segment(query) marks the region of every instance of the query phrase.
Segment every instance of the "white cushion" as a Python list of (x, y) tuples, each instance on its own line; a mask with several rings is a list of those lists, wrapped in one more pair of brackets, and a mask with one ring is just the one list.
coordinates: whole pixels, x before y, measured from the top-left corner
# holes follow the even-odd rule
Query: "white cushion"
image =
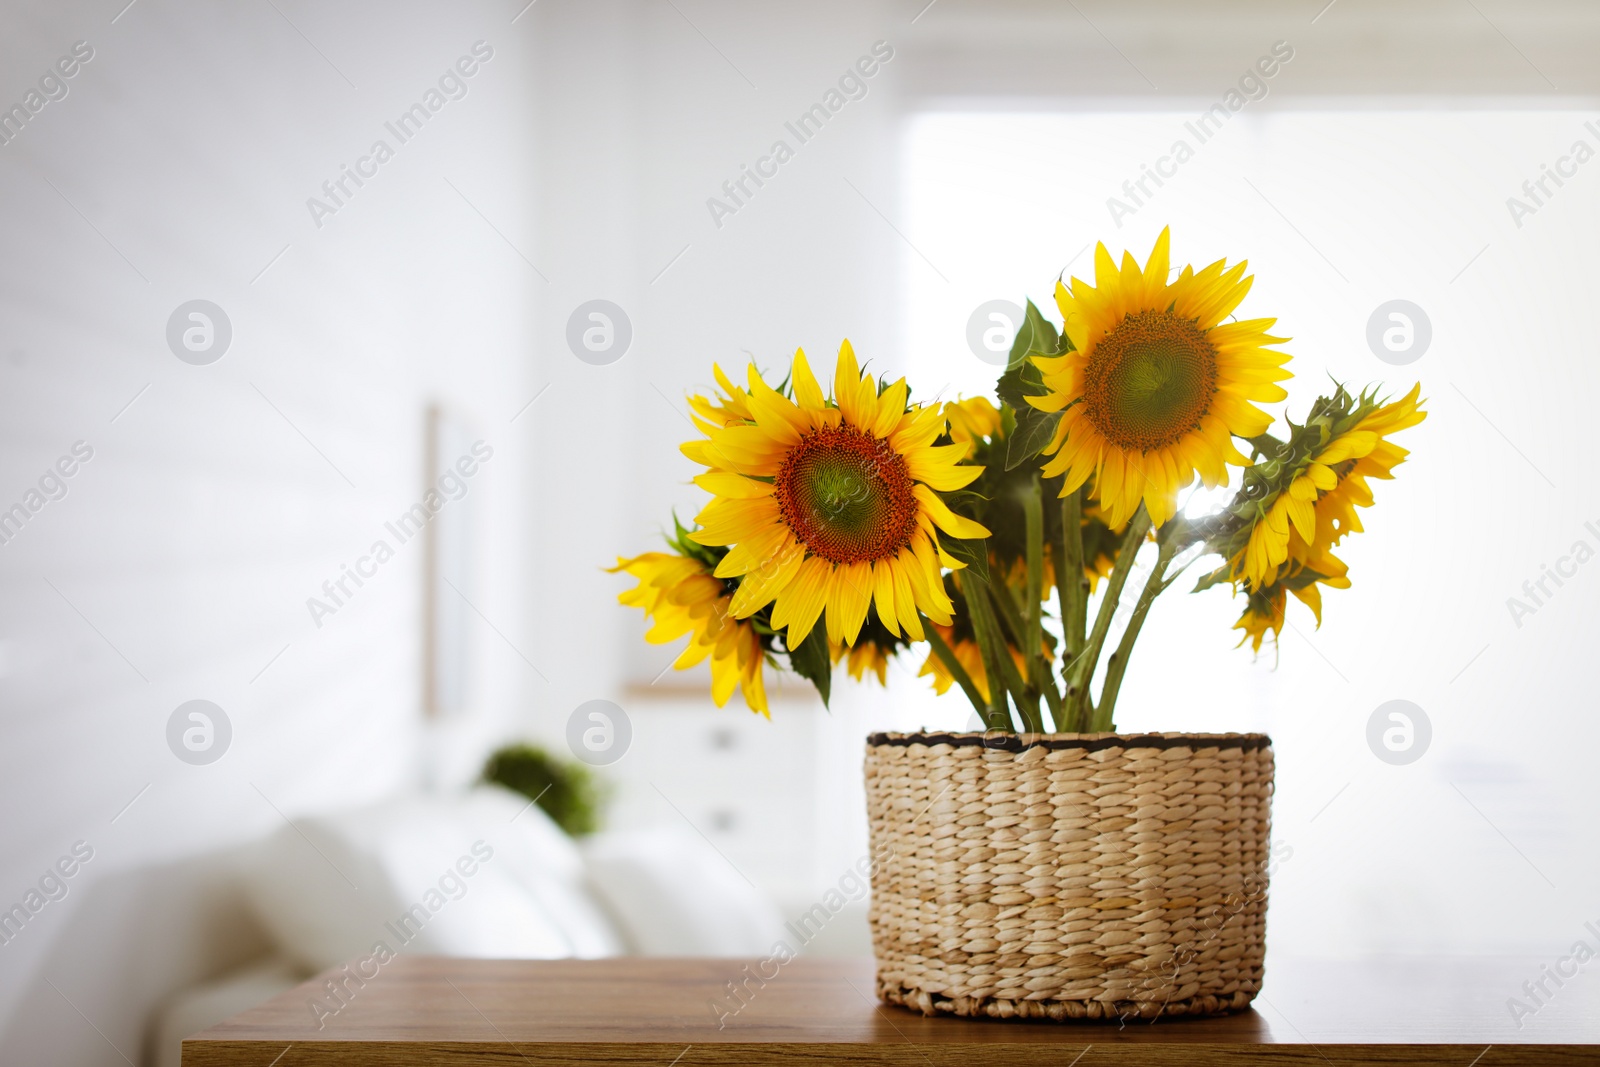
[(461, 810), (495, 852), (493, 863), (505, 862), (503, 870), (533, 897), (560, 929), (570, 944), (570, 955), (583, 959), (620, 955), (624, 944), (604, 911), (591, 894), (586, 881), (586, 868), (577, 844), (538, 807), (519, 794), (493, 785), (476, 788), (460, 799)]
[(615, 955), (621, 942), (582, 884), (582, 862), (572, 842), (535, 806), (496, 786), (453, 797), (407, 797), (337, 814), (301, 817), (265, 842), (247, 884), (252, 904), (285, 953), (302, 965), (317, 971), (369, 955), (380, 941), (391, 952), (473, 957), (548, 958)]
[(781, 916), (769, 899), (747, 881), (718, 851), (696, 833), (674, 827), (655, 830), (602, 833), (584, 841), (582, 848), (592, 887), (611, 913), (634, 954), (650, 956), (765, 956), (785, 933)]

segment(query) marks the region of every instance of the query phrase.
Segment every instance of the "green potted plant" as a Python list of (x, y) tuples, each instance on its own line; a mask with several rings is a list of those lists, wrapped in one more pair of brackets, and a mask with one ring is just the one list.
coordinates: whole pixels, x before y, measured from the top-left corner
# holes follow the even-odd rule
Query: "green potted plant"
[(515, 743), (500, 748), (489, 757), (482, 774), (482, 780), (500, 785), (525, 796), (535, 803), (570, 836), (579, 837), (598, 831), (606, 794), (604, 786), (589, 767), (574, 761), (557, 759), (540, 747), (524, 743)]

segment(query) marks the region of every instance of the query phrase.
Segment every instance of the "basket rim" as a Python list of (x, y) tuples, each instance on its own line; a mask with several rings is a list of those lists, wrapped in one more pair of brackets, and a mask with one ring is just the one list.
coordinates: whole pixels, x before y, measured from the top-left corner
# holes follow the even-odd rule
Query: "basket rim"
[(1245, 751), (1270, 750), (1272, 743), (1269, 735), (1260, 733), (1107, 733), (1017, 734), (996, 731), (968, 732), (919, 731), (910, 733), (878, 732), (867, 735), (868, 747), (903, 747), (948, 745), (954, 747), (982, 747), (1000, 751), (1019, 752), (1033, 748), (1052, 750), (1083, 749), (1094, 752), (1109, 749), (1169, 749), (1187, 747), (1202, 749), (1240, 749)]

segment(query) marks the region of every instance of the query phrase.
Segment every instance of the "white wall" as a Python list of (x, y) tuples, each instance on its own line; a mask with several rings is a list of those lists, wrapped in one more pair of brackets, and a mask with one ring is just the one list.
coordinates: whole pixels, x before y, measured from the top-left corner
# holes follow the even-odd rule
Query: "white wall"
[[(122, 1062), (85, 1017), (127, 1056), (139, 1057), (146, 1008), (169, 989), (259, 949), (245, 928), (212, 924), (226, 870), (187, 859), (280, 827), (284, 815), (384, 794), (421, 779), (430, 758), (419, 706), (421, 540), (403, 546), (338, 614), (315, 627), (305, 601), (361, 555), (422, 492), (424, 406), (442, 400), (470, 414), (496, 453), (469, 485), (490, 526), (478, 606), (514, 643), (529, 643), (528, 485), (533, 419), (508, 420), (534, 391), (535, 273), (505, 241), (534, 250), (531, 32), (492, 5), (408, 5), (377, 20), (358, 9), (279, 5), (227, 6), (141, 2), (123, 13), (89, 4), (8, 10), (0, 40), (0, 98), (9, 104), (79, 39), (94, 57), (0, 154), (0, 199), (7, 205), (0, 293), (7, 328), (0, 348), (0, 497), (9, 508), (79, 439), (94, 456), (0, 551), (4, 822), (0, 829), (0, 899), (9, 905), (78, 839), (95, 849), (64, 900), (45, 907), (0, 954), (0, 1042), (20, 1063)], [(452, 729), (467, 735), (525, 707), (539, 679), (486, 628), (477, 714)], [(180, 703), (201, 697), (222, 706), (233, 726), (231, 749), (209, 767), (182, 764), (165, 744), (166, 719)], [(168, 314), (196, 296), (216, 302), (232, 321), (233, 343), (219, 363), (192, 367), (167, 349)], [(494, 56), (408, 145), (383, 130), (480, 39)], [(320, 230), (305, 201), (383, 136), (398, 150)]]

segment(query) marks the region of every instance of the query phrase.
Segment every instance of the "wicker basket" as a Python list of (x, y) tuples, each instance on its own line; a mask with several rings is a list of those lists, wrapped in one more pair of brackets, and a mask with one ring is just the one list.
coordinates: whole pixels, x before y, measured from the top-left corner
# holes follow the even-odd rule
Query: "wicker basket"
[(880, 998), (931, 1014), (1072, 1020), (1226, 1013), (1244, 1009), (1260, 989), (1263, 966), (1273, 753), (1266, 735), (1131, 734), (1127, 735), (874, 734), (867, 740), (866, 793), (874, 859), (870, 916)]

